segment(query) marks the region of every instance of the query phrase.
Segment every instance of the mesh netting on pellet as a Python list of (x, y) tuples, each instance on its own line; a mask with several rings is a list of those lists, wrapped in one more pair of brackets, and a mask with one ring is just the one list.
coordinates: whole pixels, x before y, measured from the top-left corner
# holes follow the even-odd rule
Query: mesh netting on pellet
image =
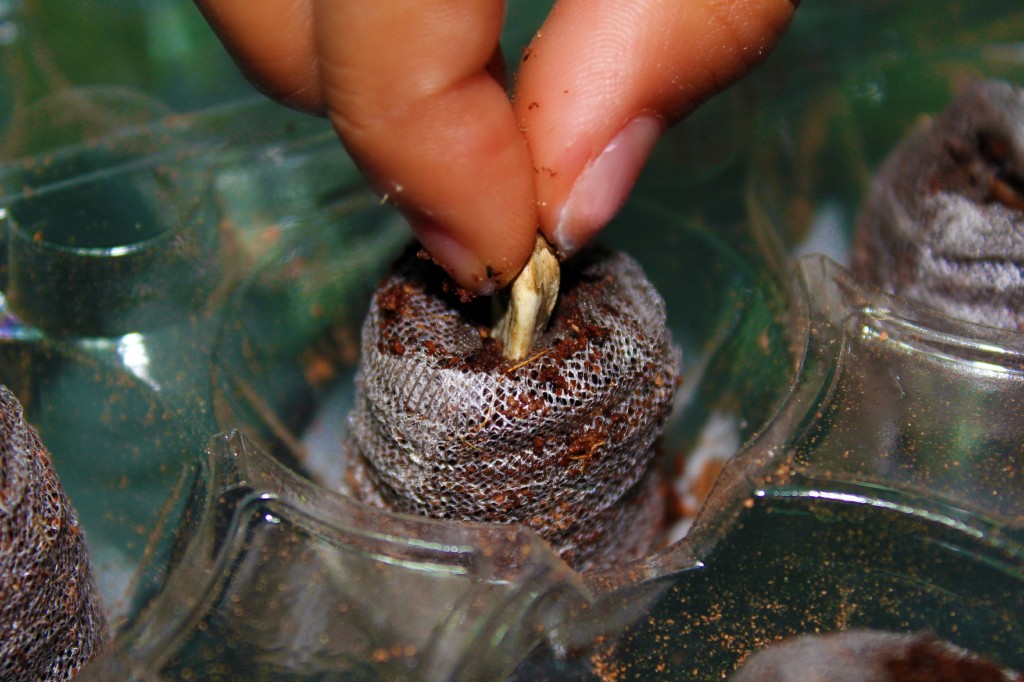
[(346, 447), (351, 495), (378, 507), (446, 519), (527, 524), (537, 530), (570, 564), (580, 569), (604, 567), (643, 556), (660, 531), (664, 506), (656, 473), (650, 468), (654, 442), (664, 422), (680, 377), (681, 356), (666, 328), (664, 303), (635, 262), (623, 254), (595, 250), (576, 258), (564, 271), (560, 298), (548, 328), (526, 360), (513, 363), (502, 356), (499, 342), (489, 336), (490, 310), (487, 300), (464, 302), (447, 289), (438, 269), (409, 253), (378, 288), (364, 326), (356, 406), (350, 418)]
[(973, 83), (941, 115), (924, 120), (892, 153), (879, 172), (858, 221), (853, 254), (853, 270), (886, 291), (928, 305), (963, 320), (1011, 329), (1024, 329), (1024, 103), (1024, 90), (998, 80)]
[(75, 514), (59, 482), (48, 453), (34, 430), (24, 421), (21, 406), (6, 387), (0, 386), (0, 680), (69, 680), (99, 647), (105, 636), (105, 622), (91, 574), (84, 539)]

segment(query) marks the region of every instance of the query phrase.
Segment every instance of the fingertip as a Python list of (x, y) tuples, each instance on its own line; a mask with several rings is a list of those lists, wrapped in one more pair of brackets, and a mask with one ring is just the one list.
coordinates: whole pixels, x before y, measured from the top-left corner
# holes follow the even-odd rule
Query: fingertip
[(671, 124), (748, 71), (770, 51), (788, 23), (795, 5), (794, 0), (691, 0), (687, 2), (659, 2), (655, 0), (559, 0), (524, 56), (517, 82), (515, 105), (520, 126), (525, 132), (536, 171), (535, 182), (541, 231), (565, 254), (577, 250), (608, 222), (623, 204), (663, 128)]
[(474, 251), (455, 238), (451, 232), (432, 222), (416, 221), (411, 224), (414, 233), (421, 244), (436, 264), (443, 268), (459, 285), (477, 294), (488, 295), (497, 290), (498, 284), (488, 276), (487, 265)]
[(412, 219), (410, 223), (414, 233), (422, 246), (436, 264), (443, 268), (458, 285), (478, 295), (490, 295), (507, 285), (522, 268), (530, 253), (514, 246), (510, 248), (489, 249), (483, 253), (461, 240), (459, 231), (423, 219)]
[(583, 169), (563, 202), (555, 202), (548, 209), (542, 223), (547, 237), (563, 255), (570, 255), (576, 252), (610, 221), (624, 204), (664, 127), (660, 118), (649, 115), (640, 115), (629, 122), (614, 136), (601, 153)]
[[(474, 185), (476, 178), (457, 180), (453, 183), (471, 191), (459, 195), (458, 211), (438, 212), (439, 222), (432, 222), (434, 231), (446, 237), (448, 241), (429, 245), (427, 249), (465, 289), (486, 295), (508, 285), (524, 266), (532, 250), (537, 232), (537, 219), (530, 175), (527, 164), (523, 169), (507, 171), (506, 176), (494, 179), (500, 186), (489, 192), (487, 184)], [(454, 245), (462, 246), (461, 254)]]

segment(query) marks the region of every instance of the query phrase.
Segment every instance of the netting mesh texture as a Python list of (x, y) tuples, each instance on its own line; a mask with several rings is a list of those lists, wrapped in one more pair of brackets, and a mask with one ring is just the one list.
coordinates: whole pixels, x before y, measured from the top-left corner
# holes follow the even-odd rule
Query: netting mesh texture
[(437, 268), (408, 253), (379, 287), (364, 325), (355, 410), (350, 417), (346, 447), (351, 495), (378, 507), (446, 519), (526, 524), (536, 529), (571, 565), (582, 570), (605, 567), (644, 555), (658, 534), (665, 507), (656, 474), (652, 469), (653, 444), (665, 420), (680, 379), (681, 355), (666, 329), (664, 303), (635, 262), (623, 254), (594, 251), (577, 258), (563, 273), (562, 291), (549, 327), (528, 359), (514, 363), (502, 357), (499, 342), (489, 337), (490, 314), (487, 301), (464, 302), (446, 290)]
[(729, 680), (733, 682), (778, 682), (804, 680), (837, 680), (848, 682), (1019, 682), (1023, 678), (1007, 669), (1002, 669), (993, 661), (969, 652), (926, 632), (913, 634), (853, 629), (818, 635), (800, 635), (774, 643), (754, 653)]
[(91, 574), (84, 539), (75, 514), (59, 482), (48, 453), (33, 428), (24, 421), (21, 405), (7, 388), (0, 385), (0, 680), (69, 680), (98, 649), (105, 637), (105, 621)]
[(853, 269), (862, 277), (886, 290), (968, 321), (1011, 329), (1024, 329), (1024, 91), (1004, 82), (983, 80), (966, 89), (944, 113), (919, 125), (893, 152), (879, 172), (860, 217), (854, 241)]

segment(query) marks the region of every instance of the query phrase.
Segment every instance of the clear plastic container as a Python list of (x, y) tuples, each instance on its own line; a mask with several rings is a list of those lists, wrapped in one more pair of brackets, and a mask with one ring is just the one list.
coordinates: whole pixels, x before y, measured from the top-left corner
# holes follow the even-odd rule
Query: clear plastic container
[(719, 446), (732, 455), (688, 532), (643, 560), (614, 571), (577, 575), (528, 528), (438, 522), (374, 511), (337, 494), (345, 413), (351, 403), (360, 324), (375, 283), (409, 238), (401, 219), (367, 190), (326, 124), (261, 101), (244, 101), (171, 117), (149, 100), (85, 88), (58, 101), (99, 103), (122, 123), (39, 152), (48, 125), (65, 134), (74, 125), (46, 117), (23, 138), (25, 154), (0, 166), (0, 293), (0, 381), (14, 389), (48, 446), (87, 535), (116, 636), (82, 679), (584, 679), (723, 678), (753, 650), (791, 634), (861, 627), (903, 631), (925, 630), (1024, 670), (1022, 519), (1022, 335), (970, 325), (864, 288), (837, 263), (814, 255), (793, 264), (791, 255), (824, 248), (841, 261), (853, 215), (876, 165), (920, 112), (941, 110), (962, 77), (979, 74), (1024, 80), (1024, 61), (1013, 38), (1024, 17), (1014, 2), (936, 11), (933, 3), (847, 3), (802, 8), (780, 52), (751, 78), (696, 113), (659, 146), (633, 197), (603, 238), (637, 257), (667, 301), (670, 328), (685, 352), (684, 383), (662, 442), (660, 465), (674, 475), (714, 423), (727, 424)]

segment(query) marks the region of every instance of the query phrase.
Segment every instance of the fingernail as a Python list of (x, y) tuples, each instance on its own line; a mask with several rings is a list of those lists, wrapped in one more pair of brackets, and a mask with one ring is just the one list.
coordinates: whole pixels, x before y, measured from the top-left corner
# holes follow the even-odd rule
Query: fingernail
[(645, 115), (633, 119), (623, 127), (598, 156), (587, 165), (577, 179), (560, 213), (559, 221), (554, 233), (555, 245), (564, 254), (572, 254), (610, 221), (623, 205), (663, 129), (661, 120), (653, 116)]
[(496, 284), (486, 277), (487, 269), (484, 263), (471, 251), (436, 224), (416, 221), (412, 226), (415, 233), (421, 244), (434, 260), (442, 267), (462, 286), (469, 290), (482, 295), (492, 294), (496, 289)]

